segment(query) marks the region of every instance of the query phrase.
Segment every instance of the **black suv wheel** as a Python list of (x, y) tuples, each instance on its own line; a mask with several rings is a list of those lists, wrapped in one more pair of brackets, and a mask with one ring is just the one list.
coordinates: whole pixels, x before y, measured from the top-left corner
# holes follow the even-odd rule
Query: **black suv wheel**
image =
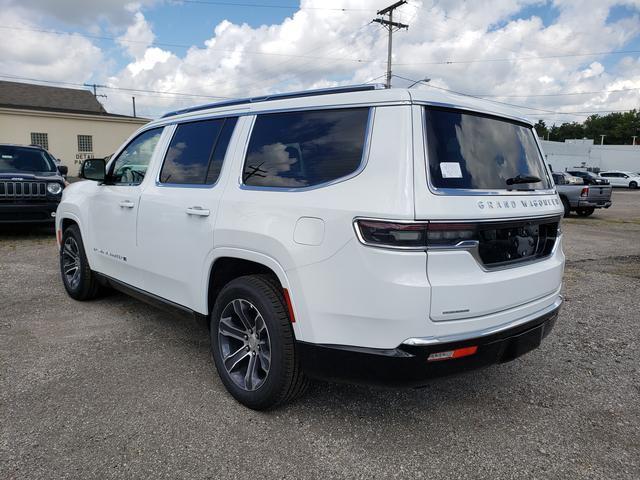
[(309, 383), (301, 370), (296, 355), (295, 340), (281, 287), (273, 278), (267, 275), (251, 275), (235, 279), (225, 286), (219, 294), (212, 312), (210, 329), (212, 356), (221, 379), (227, 389), (236, 400), (248, 407), (257, 410), (265, 410), (291, 400), (303, 393)]
[(60, 266), (63, 283), (68, 294), (73, 298), (77, 300), (89, 300), (94, 298), (98, 295), (99, 285), (93, 273), (89, 267), (80, 231), (76, 225), (73, 225), (64, 230), (62, 237), (62, 246), (60, 252)]

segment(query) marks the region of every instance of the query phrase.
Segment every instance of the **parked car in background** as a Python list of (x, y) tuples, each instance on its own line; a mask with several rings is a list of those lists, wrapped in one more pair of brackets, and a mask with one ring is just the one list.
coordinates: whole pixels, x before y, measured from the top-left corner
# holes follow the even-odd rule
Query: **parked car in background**
[(564, 217), (568, 216), (571, 211), (575, 211), (579, 216), (588, 216), (594, 213), (595, 209), (600, 208), (609, 208), (612, 204), (611, 197), (612, 193), (612, 189), (610, 185), (593, 185), (577, 184), (571, 181), (574, 177), (565, 172), (553, 172), (552, 176), (564, 208)]
[(67, 172), (67, 167), (57, 165), (45, 149), (37, 146), (26, 146), (6, 144), (0, 144), (0, 223), (53, 223), (55, 219), (55, 214), (66, 184), (64, 176)]
[(610, 184), (608, 180), (603, 178), (597, 174), (589, 171), (583, 170), (568, 170), (565, 172), (571, 175), (582, 178), (585, 184), (590, 185), (605, 185)]
[(631, 172), (627, 171), (608, 171), (604, 172), (601, 172), (600, 175), (608, 180), (613, 187), (624, 187), (633, 189), (637, 189), (640, 185), (640, 173)]
[(290, 400), (303, 392), (310, 378), (423, 386), (431, 378), (509, 361), (536, 348), (552, 329), (562, 302), (561, 289), (564, 260), (560, 222), (563, 208), (542, 157), (531, 122), (493, 103), (439, 92), (355, 86), (231, 101), (174, 112), (141, 128), (106, 164), (101, 158), (84, 161), (80, 181), (67, 188), (57, 218), (61, 277), (68, 294), (76, 300), (90, 300), (103, 284), (203, 319), (209, 326), (213, 360), (224, 385), (237, 400), (252, 408), (265, 409)]

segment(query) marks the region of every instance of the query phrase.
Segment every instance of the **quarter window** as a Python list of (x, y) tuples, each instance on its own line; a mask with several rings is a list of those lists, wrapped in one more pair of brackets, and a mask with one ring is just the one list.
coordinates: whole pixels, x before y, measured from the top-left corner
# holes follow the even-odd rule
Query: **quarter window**
[(180, 124), (178, 125), (166, 155), (160, 175), (160, 182), (172, 184), (214, 184), (217, 180), (221, 170), (225, 154), (236, 122), (236, 118), (223, 118)]
[(351, 108), (349, 109), (293, 112), (258, 115), (252, 133), (243, 170), (243, 183), (247, 185), (272, 187), (301, 188), (325, 183), (349, 175), (358, 169), (362, 161), (369, 112), (369, 108)]
[(78, 152), (93, 152), (93, 147), (92, 136), (90, 135), (77, 135), (78, 147)]
[(120, 154), (114, 162), (111, 168), (111, 182), (114, 184), (137, 185), (141, 183), (144, 178), (149, 164), (163, 129), (163, 127), (148, 130), (142, 133), (129, 143), (125, 149)]
[(428, 108), (424, 110), (426, 115), (426, 135), (428, 147), (428, 163), (431, 182), (434, 187), (445, 189), (516, 190), (520, 189), (529, 190), (550, 188), (545, 166), (535, 141), (535, 134), (532, 127), (505, 119), (448, 109)]
[(49, 146), (48, 145), (48, 135), (47, 133), (35, 132), (31, 132), (31, 144), (33, 145), (37, 145), (41, 147), (46, 150), (48, 150)]

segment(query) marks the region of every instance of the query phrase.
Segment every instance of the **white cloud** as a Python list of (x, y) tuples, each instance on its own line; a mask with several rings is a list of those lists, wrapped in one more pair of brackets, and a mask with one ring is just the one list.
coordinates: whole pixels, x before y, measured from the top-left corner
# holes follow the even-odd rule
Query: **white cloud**
[(120, 36), (117, 40), (120, 45), (128, 51), (129, 55), (137, 59), (145, 55), (145, 52), (153, 42), (155, 38), (151, 25), (149, 25), (144, 16), (140, 11), (136, 11), (133, 13), (134, 17), (134, 21), (126, 30), (124, 34)]
[[(88, 80), (104, 66), (104, 61), (101, 50), (95, 46), (87, 39), (77, 35), (55, 35), (31, 30), (38, 27), (24, 20), (22, 16), (11, 10), (5, 9), (0, 11), (0, 25), (11, 25), (30, 30), (14, 30), (9, 33), (3, 32), (0, 44), (0, 74), (66, 82), (76, 82), (81, 83)], [(2, 78), (7, 81), (11, 78)]]

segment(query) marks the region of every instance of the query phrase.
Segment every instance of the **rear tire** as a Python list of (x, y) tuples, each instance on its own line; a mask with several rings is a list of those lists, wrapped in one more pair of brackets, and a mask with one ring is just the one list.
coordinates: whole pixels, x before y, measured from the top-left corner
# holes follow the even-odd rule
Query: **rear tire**
[(78, 225), (73, 225), (64, 230), (61, 241), (62, 245), (60, 251), (60, 267), (63, 283), (68, 294), (76, 300), (82, 301), (94, 299), (98, 296), (100, 286), (94, 274), (90, 268), (86, 255), (80, 231)]
[(576, 210), (576, 213), (579, 215), (577, 216), (585, 217), (589, 216), (594, 213), (595, 209), (596, 208), (590, 207), (588, 208), (581, 208)]
[(212, 357), (219, 375), (227, 390), (237, 401), (254, 410), (267, 410), (292, 400), (304, 393), (310, 383), (300, 368), (295, 346), (295, 339), (281, 287), (270, 275), (249, 275), (232, 280), (222, 289), (217, 298), (211, 316), (210, 332)]
[(568, 217), (570, 214), (571, 208), (570, 210), (570, 205), (568, 201), (565, 197), (561, 197), (562, 205), (563, 203), (564, 213), (564, 217)]
[(632, 189), (637, 189), (638, 187), (638, 183), (634, 181), (632, 181), (631, 183), (630, 181), (629, 188)]

